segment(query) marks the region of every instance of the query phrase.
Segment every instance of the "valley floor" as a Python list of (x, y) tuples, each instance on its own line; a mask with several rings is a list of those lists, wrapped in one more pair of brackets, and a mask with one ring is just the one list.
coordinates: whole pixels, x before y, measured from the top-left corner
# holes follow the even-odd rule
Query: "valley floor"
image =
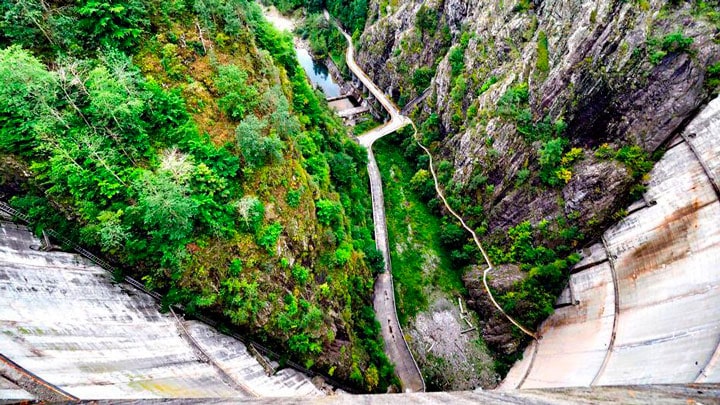
[(447, 253), (440, 244), (441, 219), (435, 217), (409, 186), (414, 171), (395, 143), (399, 135), (392, 135), (376, 142), (373, 148), (382, 176), (392, 265), (399, 318), (410, 347), (418, 362), (429, 389), (452, 390), (471, 390), (478, 387), (487, 388), (493, 387), (497, 382), (493, 367), (493, 361), (479, 335), (478, 329), (463, 332), (478, 326), (477, 315), (469, 313), (462, 297), (465, 293), (460, 270), (453, 267)]

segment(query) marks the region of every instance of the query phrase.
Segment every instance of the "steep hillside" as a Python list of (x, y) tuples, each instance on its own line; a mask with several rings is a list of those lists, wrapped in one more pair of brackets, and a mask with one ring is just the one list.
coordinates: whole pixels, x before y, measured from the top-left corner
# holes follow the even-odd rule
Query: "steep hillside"
[(3, 2), (0, 17), (0, 161), (0, 196), (31, 215), (38, 229), (49, 226), (103, 255), (151, 287), (166, 294), (166, 304), (178, 303), (224, 320), (228, 325), (283, 349), (288, 355), (365, 390), (385, 390), (393, 381), (393, 371), (382, 350), (371, 302), (374, 269), (382, 269), (382, 258), (373, 245), (365, 169), (365, 152), (347, 137), (346, 130), (310, 86), (296, 61), (291, 38), (277, 32), (263, 19), (257, 4), (245, 0), (177, 2), (107, 0), (71, 2)]
[[(515, 1), (503, 2), (443, 0), (402, 2), (371, 1), (366, 26), (359, 40), (358, 63), (402, 106), (428, 89), (429, 94), (414, 110), (413, 117), (419, 124), (422, 140), (438, 158), (440, 177), (452, 204), (483, 237), (495, 264), (509, 264), (493, 282), (506, 309), (530, 326), (535, 326), (552, 311), (552, 305), (566, 278), (568, 266), (579, 258), (569, 254), (626, 213), (621, 208), (628, 202), (643, 196), (647, 172), (662, 154), (666, 141), (692, 118), (718, 88), (720, 76), (720, 9), (716, 1), (667, 2), (659, 1)], [(496, 315), (479, 290), (478, 271), (469, 271), (465, 278), (474, 306), (487, 321), (483, 332), (487, 343), (501, 353), (512, 354), (518, 347), (510, 325)], [(455, 242), (452, 255), (459, 266), (476, 263), (477, 251), (452, 222), (447, 220), (445, 235)], [(406, 154), (418, 162), (414, 184), (434, 208), (432, 184), (421, 153), (410, 139), (406, 144)]]

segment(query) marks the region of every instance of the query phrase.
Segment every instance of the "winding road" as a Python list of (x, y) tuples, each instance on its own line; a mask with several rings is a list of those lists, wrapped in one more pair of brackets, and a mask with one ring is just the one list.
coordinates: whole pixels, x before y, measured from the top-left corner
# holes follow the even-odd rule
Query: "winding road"
[[(390, 120), (383, 125), (358, 136), (359, 143), (368, 149), (368, 173), (370, 182), (373, 210), (374, 230), (377, 249), (381, 251), (385, 262), (384, 272), (377, 277), (374, 290), (374, 308), (377, 318), (381, 325), (381, 331), (385, 345), (385, 351), (391, 361), (395, 366), (395, 370), (405, 392), (416, 392), (425, 391), (425, 384), (418, 366), (409, 349), (397, 317), (389, 251), (389, 247), (386, 224), (382, 183), (379, 170), (371, 148), (375, 140), (394, 132), (412, 123), (410, 119), (401, 115), (398, 108), (392, 103), (355, 62), (352, 39), (348, 34), (341, 30), (348, 43), (346, 55), (346, 60), (348, 67), (385, 109), (390, 116)], [(330, 19), (329, 13), (325, 11), (325, 19)]]
[[(381, 331), (385, 344), (386, 353), (395, 366), (397, 374), (401, 381), (404, 391), (409, 392), (425, 391), (425, 385), (419, 368), (409, 349), (397, 317), (390, 257), (381, 176), (371, 147), (375, 141), (408, 125), (413, 125), (414, 136), (417, 140), (417, 129), (412, 121), (401, 113), (397, 107), (375, 84), (355, 62), (352, 38), (336, 24), (347, 41), (346, 61), (349, 68), (390, 115), (390, 120), (384, 124), (358, 136), (359, 143), (368, 149), (368, 173), (370, 181), (373, 211), (374, 229), (377, 247), (382, 253), (385, 263), (384, 271), (376, 280), (374, 294), (374, 307), (377, 318), (381, 325)], [(507, 314), (494, 299), (487, 284), (487, 275), (494, 267), (473, 229), (468, 226), (460, 215), (451, 208), (444, 196), (438, 182), (434, 167), (431, 153), (418, 140), (418, 144), (430, 158), (429, 167), (434, 181), (436, 192), (448, 210), (472, 236), (475, 243), (480, 250), (487, 266), (483, 273), (483, 281), (484, 287), (494, 305), (507, 319), (524, 333), (537, 340), (537, 335), (524, 327)], [(331, 16), (325, 11), (325, 19), (330, 20)]]

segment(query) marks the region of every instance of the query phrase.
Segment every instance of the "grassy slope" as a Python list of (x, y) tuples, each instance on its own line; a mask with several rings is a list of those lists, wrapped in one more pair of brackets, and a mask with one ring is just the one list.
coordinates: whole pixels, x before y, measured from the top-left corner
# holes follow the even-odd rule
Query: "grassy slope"
[(409, 186), (409, 182), (415, 172), (402, 154), (398, 146), (394, 144), (390, 138), (385, 138), (376, 142), (373, 148), (379, 165), (383, 182), (388, 231), (391, 250), (392, 269), (394, 276), (399, 318), (402, 325), (407, 325), (411, 318), (428, 307), (428, 295), (431, 289), (438, 289), (450, 296), (465, 294), (461, 270), (452, 267), (447, 252), (440, 246), (440, 219), (434, 216)]

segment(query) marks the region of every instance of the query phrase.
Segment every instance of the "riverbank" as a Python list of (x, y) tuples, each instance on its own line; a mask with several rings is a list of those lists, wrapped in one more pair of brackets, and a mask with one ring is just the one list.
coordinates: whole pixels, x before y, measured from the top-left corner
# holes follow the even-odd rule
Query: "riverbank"
[[(313, 51), (309, 41), (296, 34), (296, 30), (303, 25), (303, 20), (283, 15), (275, 6), (261, 6), (266, 19), (279, 30), (293, 33), (293, 41), (297, 56), (314, 87), (320, 87), (327, 98), (336, 97), (342, 94), (355, 94), (356, 90), (346, 78), (350, 76), (347, 67), (342, 56), (337, 60), (329, 53), (325, 58), (319, 58)], [(339, 55), (344, 55), (344, 50), (334, 52)], [(314, 66), (309, 66), (310, 62)]]
[(296, 22), (292, 19), (285, 16), (281, 14), (277, 8), (273, 6), (266, 6), (261, 4), (261, 7), (266, 20), (269, 22), (279, 30), (282, 31), (294, 32), (297, 26)]

